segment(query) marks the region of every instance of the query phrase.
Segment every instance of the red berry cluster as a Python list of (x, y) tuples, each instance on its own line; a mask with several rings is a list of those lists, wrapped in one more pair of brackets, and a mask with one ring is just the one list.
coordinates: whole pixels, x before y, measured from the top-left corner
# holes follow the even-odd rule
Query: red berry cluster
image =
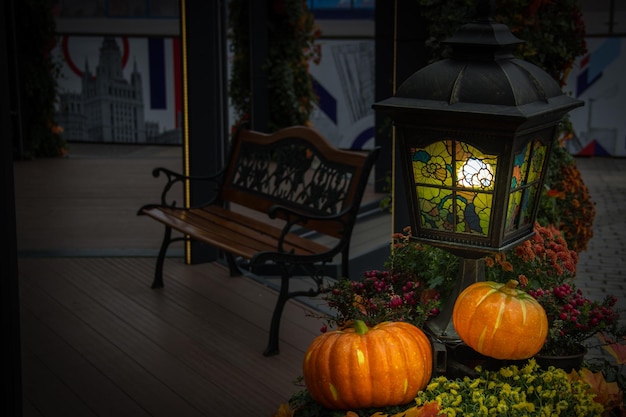
[(559, 347), (570, 350), (573, 345), (580, 344), (596, 333), (610, 328), (618, 323), (619, 313), (614, 310), (617, 300), (615, 296), (609, 294), (602, 302), (590, 300), (584, 296), (582, 290), (569, 283), (565, 283), (550, 289), (543, 289), (529, 290), (528, 293), (536, 299), (545, 309), (551, 329), (548, 338), (548, 345), (554, 348)]
[(340, 324), (345, 321), (360, 319), (371, 325), (387, 320), (408, 321), (420, 326), (428, 318), (439, 313), (439, 295), (436, 291), (426, 288), (423, 282), (410, 277), (405, 274), (396, 273), (386, 270), (372, 270), (364, 273), (363, 280), (357, 281), (341, 280), (325, 291), (325, 298), (329, 306), (337, 310), (340, 315), (334, 320)]

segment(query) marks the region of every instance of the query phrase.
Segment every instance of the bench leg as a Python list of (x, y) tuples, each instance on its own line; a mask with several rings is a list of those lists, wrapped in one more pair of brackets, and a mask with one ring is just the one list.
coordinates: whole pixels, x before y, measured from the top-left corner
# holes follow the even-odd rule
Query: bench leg
[(281, 285), (277, 302), (275, 306), (271, 321), (268, 345), (263, 354), (265, 356), (271, 356), (279, 354), (279, 337), (280, 321), (285, 304), (290, 297), (289, 290), (289, 276), (285, 275), (281, 277)]
[(235, 260), (234, 256), (230, 253), (226, 252), (225, 255), (229, 269), (229, 272), (231, 277), (239, 276), (243, 275)]
[(163, 278), (163, 266), (167, 249), (171, 241), (171, 228), (166, 226), (163, 240), (158, 254), (153, 282), (151, 288), (155, 289), (164, 287)]
[(317, 284), (317, 289), (310, 288), (309, 290), (289, 292), (289, 281), (293, 274), (294, 273), (286, 273), (281, 276), (281, 284), (278, 299), (276, 303), (272, 317), (270, 326), (269, 341), (267, 347), (264, 352), (264, 356), (271, 356), (279, 354), (279, 334), (281, 317), (286, 303), (290, 298), (301, 296), (314, 297), (320, 293), (323, 280), (323, 277), (319, 277), (315, 275), (311, 275), (311, 276)]

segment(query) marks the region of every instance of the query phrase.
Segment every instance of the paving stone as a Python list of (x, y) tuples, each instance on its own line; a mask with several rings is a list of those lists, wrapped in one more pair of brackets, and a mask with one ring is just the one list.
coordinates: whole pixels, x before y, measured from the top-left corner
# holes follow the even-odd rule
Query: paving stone
[(576, 283), (585, 293), (588, 298), (601, 300), (609, 294), (615, 295), (618, 299), (617, 306), (622, 312), (622, 321), (626, 322), (626, 272), (624, 268), (626, 261), (626, 217), (622, 213), (626, 203), (626, 158), (604, 157), (576, 157), (576, 163), (596, 208), (596, 215), (593, 225), (593, 236), (589, 242), (587, 249), (580, 254), (577, 272)]

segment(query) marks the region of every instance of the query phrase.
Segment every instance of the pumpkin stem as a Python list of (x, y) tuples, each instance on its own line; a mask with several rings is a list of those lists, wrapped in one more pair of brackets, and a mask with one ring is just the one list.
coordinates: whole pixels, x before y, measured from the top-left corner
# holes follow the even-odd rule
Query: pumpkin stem
[(512, 279), (508, 281), (506, 285), (507, 288), (515, 289), (518, 285), (520, 283), (516, 280)]
[(361, 320), (355, 320), (354, 325), (355, 332), (360, 335), (363, 335), (369, 331), (369, 329), (365, 322)]
[(513, 296), (517, 295), (519, 293), (516, 289), (519, 283), (517, 280), (511, 279), (505, 285), (500, 288), (500, 291), (508, 295)]

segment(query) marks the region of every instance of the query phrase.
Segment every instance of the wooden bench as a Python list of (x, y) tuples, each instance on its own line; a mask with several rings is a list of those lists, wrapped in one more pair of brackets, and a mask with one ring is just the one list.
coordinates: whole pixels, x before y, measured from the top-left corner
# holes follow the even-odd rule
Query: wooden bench
[[(164, 168), (154, 168), (153, 176), (165, 175), (167, 179), (159, 204), (149, 204), (140, 208), (138, 215), (147, 215), (165, 225), (165, 232), (157, 260), (152, 288), (163, 288), (163, 265), (170, 242), (193, 239), (215, 247), (223, 252), (229, 266), (231, 276), (239, 275), (244, 271), (260, 276), (280, 276), (280, 290), (271, 321), (269, 340), (264, 355), (269, 356), (279, 353), (278, 339), (281, 315), (286, 301), (294, 296), (314, 296), (320, 293), (324, 277), (332, 275), (331, 261), (337, 256), (341, 264), (339, 272), (343, 277), (348, 277), (350, 239), (372, 167), (379, 153), (379, 148), (363, 151), (337, 149), (314, 129), (302, 126), (293, 126), (269, 135), (246, 129), (240, 129), (232, 140), (229, 159), (225, 168), (215, 175), (204, 177), (189, 177)], [(168, 193), (176, 183), (187, 184), (191, 182), (205, 182), (215, 190), (215, 197), (207, 203), (194, 207), (177, 207)], [(304, 291), (289, 291), (289, 280), (295, 276), (312, 277), (317, 287)], [(172, 229), (183, 233), (184, 237), (172, 237)], [(324, 236), (324, 244), (313, 238)]]

